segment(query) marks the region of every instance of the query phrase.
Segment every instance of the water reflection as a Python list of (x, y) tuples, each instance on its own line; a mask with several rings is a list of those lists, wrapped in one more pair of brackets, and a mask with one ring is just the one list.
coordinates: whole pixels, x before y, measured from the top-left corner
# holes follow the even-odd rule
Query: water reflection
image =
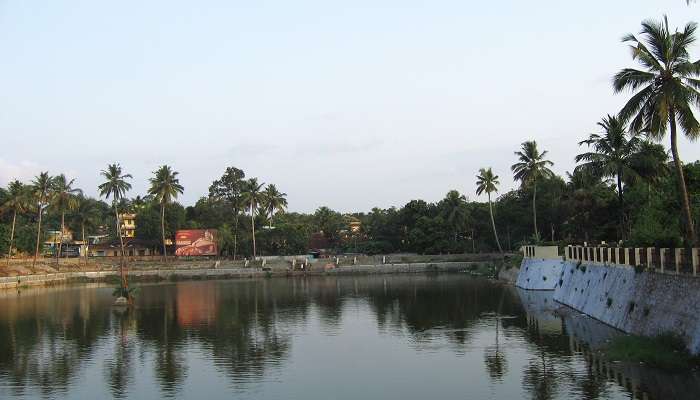
[(650, 398), (684, 398), (668, 387), (690, 381), (698, 387), (696, 376), (666, 377), (648, 369), (612, 366), (595, 357), (594, 347), (614, 332), (574, 313), (560, 313), (556, 304), (544, 292), (522, 292), (500, 284), (457, 274), (309, 278), (191, 282), (142, 286), (134, 310), (112, 309), (111, 287), (93, 285), (0, 293), (0, 398), (94, 398), (96, 393), (107, 393), (114, 398), (210, 397), (275, 398), (420, 398), (431, 394), (446, 398), (463, 398), (466, 392), (475, 398), (590, 399), (620, 399), (643, 393)]

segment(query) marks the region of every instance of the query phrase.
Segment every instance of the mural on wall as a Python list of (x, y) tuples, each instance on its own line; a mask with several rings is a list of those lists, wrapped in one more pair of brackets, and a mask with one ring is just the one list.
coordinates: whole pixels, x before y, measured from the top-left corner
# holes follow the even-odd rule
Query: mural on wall
[(218, 247), (216, 241), (216, 235), (217, 231), (214, 229), (194, 229), (190, 230), (178, 230), (176, 234), (176, 247), (175, 256), (214, 256), (218, 255)]

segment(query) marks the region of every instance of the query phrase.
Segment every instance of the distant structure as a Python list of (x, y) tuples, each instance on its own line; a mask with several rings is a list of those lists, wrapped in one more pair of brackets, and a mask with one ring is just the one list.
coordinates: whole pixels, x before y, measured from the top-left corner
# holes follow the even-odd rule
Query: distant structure
[(135, 224), (136, 214), (130, 213), (124, 213), (119, 215), (121, 234), (123, 238), (135, 238), (136, 222)]

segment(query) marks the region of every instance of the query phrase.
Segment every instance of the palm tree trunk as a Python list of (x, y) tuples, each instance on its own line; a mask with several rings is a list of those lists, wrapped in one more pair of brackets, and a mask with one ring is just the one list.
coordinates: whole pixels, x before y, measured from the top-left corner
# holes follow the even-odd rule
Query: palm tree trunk
[(239, 215), (238, 210), (235, 211), (234, 226), (234, 231), (233, 256), (233, 260), (235, 261), (237, 257), (237, 239), (238, 229)]
[(40, 237), (41, 230), (42, 214), (42, 208), (41, 203), (38, 207), (38, 214), (37, 233), (35, 249), (35, 252), (32, 264), (32, 270), (34, 270), (39, 251)]
[(85, 223), (81, 221), (81, 240), (83, 244), (85, 251), (84, 257), (85, 259), (85, 265), (89, 264), (88, 263), (88, 253), (89, 247), (85, 240)]
[(61, 216), (61, 230), (59, 235), (59, 239), (58, 248), (56, 252), (56, 265), (58, 268), (59, 262), (59, 260), (61, 256), (62, 245), (63, 239), (63, 235), (65, 223), (65, 211), (62, 211)]
[(165, 241), (165, 231), (164, 218), (165, 204), (161, 203), (161, 222), (162, 240), (163, 254), (164, 260), (167, 264), (167, 251)]
[(120, 242), (120, 250), (121, 248), (120, 257), (120, 273), (121, 283), (122, 289), (126, 289), (128, 287), (128, 283), (127, 283), (124, 269), (125, 265), (124, 255), (124, 245), (123, 238), (121, 233), (121, 229), (119, 216), (118, 209), (116, 202), (114, 203), (115, 212), (117, 232)]
[(533, 205), (532, 203), (533, 211), (533, 220), (534, 230), (535, 240), (539, 242), (539, 235), (537, 227), (537, 222), (536, 201), (536, 181), (534, 181), (533, 184)]
[(254, 262), (256, 259), (256, 251), (255, 230), (255, 211), (254, 204), (251, 200), (251, 215), (252, 235), (253, 254), (252, 258)]
[(624, 203), (623, 191), (622, 182), (622, 172), (618, 170), (617, 177), (618, 196), (620, 211), (619, 209), (620, 228), (622, 233), (620, 237), (623, 241), (625, 238), (625, 233), (626, 231), (625, 226)]
[(672, 107), (670, 113), (670, 125), (671, 149), (677, 174), (678, 187), (682, 198), (683, 213), (686, 227), (686, 236), (685, 241), (688, 248), (694, 246), (697, 242), (695, 232), (694, 225), (690, 208), (689, 199), (683, 171), (682, 162), (679, 155), (677, 145), (677, 134), (675, 113)]
[(489, 205), (490, 216), (493, 230), (496, 242), (500, 253), (502, 254), (503, 252), (497, 233), (494, 216), (493, 212), (492, 201), (491, 203), (490, 193), (487, 193)]
[(9, 244), (8, 257), (7, 263), (8, 267), (9, 267), (12, 254), (12, 249), (14, 236), (16, 220), (17, 211), (15, 210), (14, 209), (11, 231), (11, 235)]

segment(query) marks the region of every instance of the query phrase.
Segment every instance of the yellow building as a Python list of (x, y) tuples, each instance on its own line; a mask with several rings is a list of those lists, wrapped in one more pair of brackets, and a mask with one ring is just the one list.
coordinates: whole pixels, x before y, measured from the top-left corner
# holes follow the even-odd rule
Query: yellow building
[(136, 214), (127, 213), (119, 214), (121, 234), (123, 238), (135, 238), (135, 232), (136, 226), (135, 222)]

